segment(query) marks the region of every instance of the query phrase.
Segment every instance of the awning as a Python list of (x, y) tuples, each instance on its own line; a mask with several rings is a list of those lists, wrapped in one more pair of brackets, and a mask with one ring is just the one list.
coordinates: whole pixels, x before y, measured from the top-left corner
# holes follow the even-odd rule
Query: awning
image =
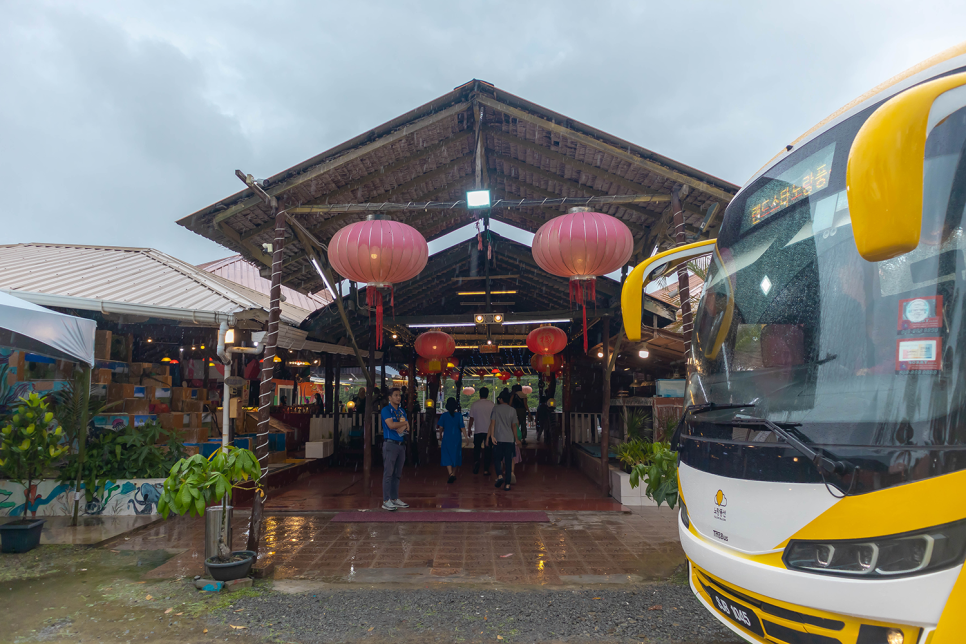
[(83, 362), (93, 366), (95, 362), (94, 353), (96, 323), (92, 320), (80, 318), (59, 313), (26, 301), (4, 292), (0, 292), (0, 345), (16, 348), (57, 358)]

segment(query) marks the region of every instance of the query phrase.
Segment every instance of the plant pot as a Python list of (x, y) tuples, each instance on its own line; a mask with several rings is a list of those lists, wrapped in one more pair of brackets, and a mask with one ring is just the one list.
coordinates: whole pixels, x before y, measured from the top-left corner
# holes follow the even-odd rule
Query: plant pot
[(0, 525), (0, 552), (7, 553), (23, 553), (31, 550), (39, 544), (45, 519), (37, 519), (27, 523), (14, 522)]
[(248, 575), (252, 567), (256, 553), (252, 551), (234, 551), (231, 555), (247, 555), (247, 558), (239, 561), (224, 563), (219, 562), (216, 556), (206, 559), (205, 564), (206, 569), (210, 577), (217, 581), (230, 581), (243, 578)]

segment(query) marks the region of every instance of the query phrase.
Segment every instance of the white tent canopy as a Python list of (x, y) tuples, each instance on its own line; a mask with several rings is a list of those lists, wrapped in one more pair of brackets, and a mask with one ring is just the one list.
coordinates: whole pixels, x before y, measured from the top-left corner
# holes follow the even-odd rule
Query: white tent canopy
[(94, 353), (96, 321), (62, 314), (26, 301), (4, 292), (0, 292), (0, 346), (6, 346), (41, 354), (56, 358), (83, 362), (93, 367), (95, 362)]

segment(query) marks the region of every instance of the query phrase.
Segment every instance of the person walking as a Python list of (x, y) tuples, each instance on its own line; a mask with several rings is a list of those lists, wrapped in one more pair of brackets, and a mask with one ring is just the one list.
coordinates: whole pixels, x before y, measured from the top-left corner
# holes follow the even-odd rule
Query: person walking
[(472, 404), (469, 411), (469, 425), (468, 430), (472, 433), (474, 442), (473, 451), (473, 474), (479, 474), (482, 453), (483, 474), (488, 477), (491, 463), (493, 449), (487, 439), (492, 411), (495, 405), (493, 401), (489, 399), (489, 390), (486, 386), (479, 390), (480, 399)]
[(516, 412), (522, 445), (527, 445), (527, 417), (529, 412), (526, 395), (522, 390), (522, 385), (518, 384), (514, 384), (511, 391), (511, 404)]
[(381, 413), (383, 436), (383, 462), (384, 466), (383, 481), (383, 509), (390, 511), (410, 506), (399, 499), (399, 487), (402, 470), (405, 463), (405, 438), (409, 432), (409, 423), (404, 409), (400, 406), (401, 398), (401, 392), (397, 387), (390, 390), (389, 403), (383, 407)]
[(464, 433), (464, 424), (462, 415), (457, 413), (458, 405), (454, 397), (449, 397), (445, 403), (446, 412), (440, 415), (437, 426), (440, 435), (441, 455), (441, 465), (447, 467), (449, 477), (447, 482), (452, 485), (456, 480), (456, 468), (462, 465), (462, 440)]
[(501, 393), (497, 404), (492, 411), (490, 424), (488, 432), (488, 441), (495, 446), (495, 463), (497, 478), (494, 486), (498, 488), (503, 486), (505, 491), (511, 491), (512, 466), (515, 450), (521, 441), (517, 435), (517, 415), (515, 411), (510, 405), (510, 392), (506, 391)]

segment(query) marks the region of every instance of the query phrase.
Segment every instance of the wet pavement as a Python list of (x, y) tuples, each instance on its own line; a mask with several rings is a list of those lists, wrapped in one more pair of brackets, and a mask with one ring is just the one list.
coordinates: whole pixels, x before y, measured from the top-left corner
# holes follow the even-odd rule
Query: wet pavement
[[(430, 579), (492, 584), (562, 585), (588, 583), (625, 583), (665, 579), (686, 560), (677, 538), (676, 510), (648, 507), (628, 512), (549, 512), (550, 523), (505, 524), (493, 523), (331, 523), (332, 514), (270, 516), (265, 519), (260, 566), (274, 565), (276, 579), (316, 579), (336, 582), (409, 583)], [(148, 574), (146, 578), (168, 578), (203, 574), (203, 520), (177, 517), (115, 542), (111, 547), (122, 551), (163, 547), (184, 551)], [(233, 521), (234, 548), (242, 548), (247, 540), (247, 515), (238, 510)]]
[[(456, 482), (448, 485), (446, 468), (435, 465), (409, 466), (404, 468), (400, 486), (400, 497), (414, 509), (500, 509), (562, 511), (622, 511), (622, 505), (612, 498), (602, 498), (599, 487), (578, 470), (548, 464), (543, 450), (526, 449), (524, 462), (515, 467), (517, 483), (510, 492), (494, 489), (495, 471), (488, 476), (472, 473), (471, 459), (463, 458), (464, 465), (458, 469)], [(270, 494), (266, 509), (275, 512), (298, 512), (357, 509), (378, 509), (382, 503), (382, 468), (375, 467), (371, 479), (372, 496), (363, 496), (363, 472), (347, 468), (335, 468), (312, 474), (280, 492)]]

